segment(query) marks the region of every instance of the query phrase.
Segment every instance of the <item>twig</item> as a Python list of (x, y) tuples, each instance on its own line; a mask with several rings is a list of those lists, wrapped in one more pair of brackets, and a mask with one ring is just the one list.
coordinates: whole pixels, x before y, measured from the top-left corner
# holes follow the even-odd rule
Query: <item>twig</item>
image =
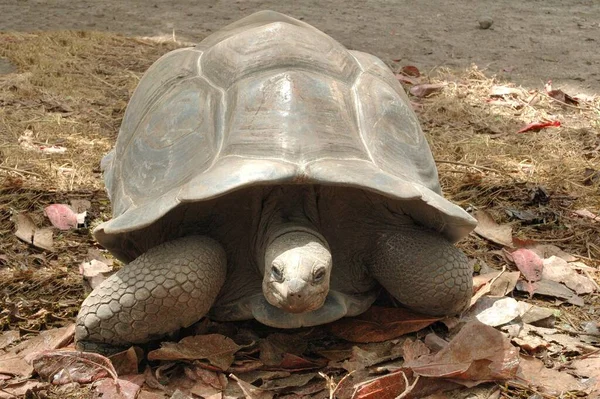
[(403, 378), (404, 379), (406, 388), (405, 388), (404, 392), (403, 392), (394, 399), (402, 399), (406, 397), (414, 388), (418, 382), (421, 375), (417, 375), (413, 383), (409, 385), (408, 377), (407, 379), (405, 372), (401, 371)]
[(597, 291), (600, 291), (600, 287), (596, 282), (589, 272), (588, 270), (582, 269), (583, 273), (585, 274), (595, 287)]
[(442, 163), (455, 165), (469, 167), (477, 170), (481, 172), (485, 170), (499, 174), (504, 175), (510, 178), (514, 181), (518, 180), (517, 179), (507, 173), (493, 168), (482, 166), (464, 163), (455, 161), (443, 160), (439, 160), (435, 159), (434, 161), (437, 163)]
[(15, 168), (0, 165), (0, 169), (17, 173), (27, 174), (41, 178), (42, 176), (34, 172), (32, 172)]

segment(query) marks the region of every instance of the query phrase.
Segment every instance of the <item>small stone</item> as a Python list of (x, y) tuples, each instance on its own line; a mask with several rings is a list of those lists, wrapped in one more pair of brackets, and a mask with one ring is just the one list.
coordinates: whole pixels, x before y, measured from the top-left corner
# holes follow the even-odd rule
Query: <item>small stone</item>
[(492, 26), (493, 22), (493, 19), (489, 17), (484, 17), (480, 19), (479, 18), (478, 24), (479, 22), (479, 27), (482, 29), (488, 29)]

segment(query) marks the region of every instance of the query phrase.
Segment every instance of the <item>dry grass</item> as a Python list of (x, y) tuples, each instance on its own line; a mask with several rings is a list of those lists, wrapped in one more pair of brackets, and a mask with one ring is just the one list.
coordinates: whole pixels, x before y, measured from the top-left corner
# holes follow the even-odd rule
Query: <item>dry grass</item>
[[(113, 145), (127, 102), (141, 75), (159, 56), (182, 44), (127, 38), (106, 34), (83, 32), (58, 32), (39, 34), (0, 34), (0, 54), (18, 67), (18, 74), (0, 75), (0, 260), (0, 329), (20, 328), (22, 332), (34, 331), (62, 324), (73, 319), (83, 295), (78, 267), (95, 244), (87, 229), (55, 233), (55, 252), (42, 251), (20, 241), (12, 233), (15, 227), (10, 217), (17, 212), (28, 212), (39, 226), (50, 225), (42, 212), (44, 206), (54, 203), (67, 203), (73, 199), (89, 199), (93, 205), (88, 214), (91, 224), (110, 218), (110, 206), (104, 193), (99, 167), (100, 159)], [(600, 169), (600, 98), (589, 99), (576, 107), (559, 104), (540, 91), (519, 88), (510, 96), (511, 106), (489, 103), (491, 89), (500, 83), (473, 68), (460, 73), (443, 70), (431, 75), (431, 82), (443, 82), (448, 85), (438, 94), (420, 101), (419, 117), (432, 146), (446, 196), (466, 208), (486, 208), (501, 223), (511, 223), (517, 237), (552, 243), (582, 258), (591, 266), (600, 266), (600, 222), (574, 215), (573, 211), (584, 208), (600, 214), (600, 178), (592, 178)], [(460, 244), (470, 255), (497, 267), (503, 262), (491, 244), (473, 235)], [(25, 148), (19, 140), (27, 130), (33, 132), (33, 145), (58, 145), (66, 148), (65, 154), (50, 154)], [(520, 134), (515, 133), (525, 124), (542, 119), (561, 120), (562, 127)], [(565, 322), (575, 325), (592, 317), (588, 310), (561, 306)], [(512, 219), (507, 211), (532, 211), (535, 221)], [(586, 299), (598, 309), (600, 300), (597, 295)]]

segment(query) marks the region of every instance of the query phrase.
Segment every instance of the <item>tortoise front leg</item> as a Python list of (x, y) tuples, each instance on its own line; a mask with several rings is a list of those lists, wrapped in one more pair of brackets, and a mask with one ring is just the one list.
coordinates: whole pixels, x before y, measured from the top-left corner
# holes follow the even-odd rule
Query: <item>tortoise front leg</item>
[(96, 287), (83, 303), (77, 318), (75, 340), (79, 349), (104, 353), (114, 352), (127, 347), (132, 344), (144, 343), (176, 331), (197, 321), (207, 313), (213, 304), (226, 278), (227, 265), (225, 252), (222, 246), (213, 239), (203, 236), (189, 236), (164, 243), (147, 251)]
[(373, 252), (368, 262), (369, 271), (389, 293), (405, 306), (420, 313), (439, 316), (458, 314), (468, 306), (472, 293), (472, 268), (463, 252), (457, 248), (440, 234), (418, 226), (406, 226), (399, 229), (380, 233)]

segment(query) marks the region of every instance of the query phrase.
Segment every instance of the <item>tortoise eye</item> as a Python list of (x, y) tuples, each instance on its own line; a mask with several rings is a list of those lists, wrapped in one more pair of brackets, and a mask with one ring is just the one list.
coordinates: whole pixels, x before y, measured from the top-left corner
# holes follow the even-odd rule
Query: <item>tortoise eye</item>
[(282, 281), (283, 279), (283, 273), (282, 269), (278, 266), (277, 265), (273, 265), (271, 269), (271, 273), (273, 277), (276, 281)]
[(324, 278), (326, 274), (326, 272), (324, 268), (318, 268), (313, 274), (313, 281), (319, 283), (317, 282), (321, 282)]

